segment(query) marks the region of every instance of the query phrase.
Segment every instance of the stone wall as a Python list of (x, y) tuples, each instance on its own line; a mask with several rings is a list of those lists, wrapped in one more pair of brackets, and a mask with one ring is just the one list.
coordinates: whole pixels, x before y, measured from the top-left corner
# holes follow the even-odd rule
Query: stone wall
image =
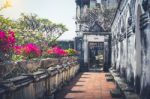
[(142, 99), (149, 99), (150, 95), (150, 46), (150, 1), (148, 0), (121, 0), (121, 1), (118, 7), (115, 18), (113, 22), (111, 30), (112, 34), (112, 67), (116, 69), (121, 75), (123, 77), (124, 77), (130, 86), (135, 88), (135, 91), (140, 95)]
[(8, 62), (0, 63), (0, 80), (2, 80), (14, 77), (19, 76), (22, 74), (27, 74), (32, 73), (38, 70), (39, 69), (46, 69), (50, 67), (52, 67), (58, 65), (64, 64), (68, 62), (71, 62), (75, 60), (76, 62), (77, 58), (73, 57), (63, 57), (61, 58), (54, 58), (38, 59), (30, 60), (26, 60), (15, 62), (12, 61), (11, 63), (10, 61)]
[[(76, 58), (72, 57), (67, 57), (69, 58), (64, 57), (66, 58), (56, 59), (50, 59), (34, 60), (18, 62), (13, 63), (13, 62), (6, 64), (1, 65), (0, 74), (1, 72), (1, 77), (3, 77), (0, 82), (0, 99), (53, 99), (54, 97), (54, 93), (59, 90), (61, 89), (61, 87), (69, 81), (75, 76), (79, 69), (79, 66)], [(3, 76), (2, 74), (3, 74), (7, 75), (7, 78)], [(10, 77), (8, 75), (12, 75), (10, 74), (14, 74)], [(12, 72), (9, 71), (11, 70)]]

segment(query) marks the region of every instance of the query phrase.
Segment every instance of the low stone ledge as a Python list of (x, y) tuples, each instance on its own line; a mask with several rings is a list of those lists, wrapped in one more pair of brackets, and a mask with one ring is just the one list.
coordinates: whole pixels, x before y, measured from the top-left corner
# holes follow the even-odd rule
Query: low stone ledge
[(5, 93), (8, 88), (5, 86), (1, 84), (0, 85), (0, 95), (4, 93)]
[(6, 81), (0, 82), (2, 87), (3, 86), (4, 86), (6, 91), (10, 91), (8, 92), (16, 90), (29, 84), (32, 82), (33, 82), (33, 78), (30, 76), (19, 76), (14, 78), (13, 78), (5, 80)]
[(114, 78), (111, 76), (107, 76), (106, 79), (107, 81), (112, 82), (114, 81)]
[(58, 64), (59, 64), (59, 59), (53, 58), (45, 58), (47, 59), (42, 59), (40, 62), (40, 67), (46, 69), (52, 66), (54, 66)]
[(36, 71), (38, 71), (38, 69), (48, 69), (50, 67), (54, 67), (58, 65), (66, 64), (69, 65), (73, 65), (74, 61), (78, 60), (74, 57), (63, 57), (61, 58), (51, 58), (41, 59), (29, 60), (25, 60), (17, 62), (10, 62), (0, 63), (0, 81), (14, 77), (20, 76), (20, 75), (24, 74), (28, 74), (32, 73)]
[(17, 63), (20, 68), (21, 69), (25, 72), (23, 73), (30, 73), (34, 72), (38, 70), (39, 67), (40, 69), (40, 64), (41, 60), (25, 60), (21, 61), (17, 62)]
[[(22, 71), (21, 70), (18, 65), (17, 62), (7, 62), (5, 63), (0, 63), (0, 81), (3, 81), (1, 80), (6, 79), (6, 75), (9, 79), (10, 78), (14, 76), (18, 76), (18, 74), (22, 72), (22, 73), (24, 72)], [(20, 72), (18, 72), (15, 74), (11, 73), (14, 71), (15, 71), (15, 70), (17, 67)]]
[(114, 89), (110, 91), (110, 93), (113, 99), (114, 98), (122, 98), (123, 97), (123, 93), (119, 90), (121, 89)]
[(46, 72), (41, 70), (40, 71), (34, 72), (33, 75), (35, 81), (38, 81), (44, 79), (50, 75)]
[(136, 93), (132, 92), (125, 91), (124, 93), (125, 95), (125, 99), (140, 99), (138, 95)]
[(127, 83), (126, 84), (125, 79), (121, 78), (119, 74), (119, 72), (118, 74), (115, 70), (111, 69), (109, 70), (114, 79), (114, 80), (117, 85), (117, 86), (119, 89), (123, 94), (123, 98), (128, 99), (140, 99), (138, 95), (135, 93), (133, 88), (129, 87)]
[(56, 68), (59, 73), (61, 73), (63, 70), (63, 66), (61, 65), (57, 65)]
[(53, 76), (57, 74), (58, 72), (56, 67), (49, 67), (48, 70), (51, 76)]
[[(33, 72), (23, 72), (20, 76), (14, 77), (0, 81), (0, 99), (18, 99), (36, 99), (40, 98), (41, 99), (45, 99), (45, 97), (53, 97), (53, 94), (58, 90), (65, 84), (65, 82), (69, 81), (71, 77), (74, 77), (77, 72), (79, 68), (79, 65), (76, 63), (72, 61), (68, 61), (65, 63), (60, 65), (60, 64), (48, 67), (47, 69), (43, 68), (37, 68), (37, 71)], [(23, 96), (24, 96), (24, 98), (20, 98)], [(25, 62), (24, 64), (26, 64)], [(7, 95), (7, 98), (6, 97)]]
[(110, 77), (111, 76), (112, 77), (111, 73), (107, 73), (106, 72), (105, 77)]

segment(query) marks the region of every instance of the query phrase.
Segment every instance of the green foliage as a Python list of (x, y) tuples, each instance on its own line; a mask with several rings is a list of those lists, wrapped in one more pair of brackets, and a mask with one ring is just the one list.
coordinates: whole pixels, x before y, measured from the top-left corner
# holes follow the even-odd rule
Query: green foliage
[(7, 30), (11, 28), (15, 28), (16, 25), (14, 21), (10, 20), (9, 18), (5, 18), (2, 16), (0, 16), (0, 30)]
[(13, 54), (12, 56), (12, 60), (15, 61), (23, 61), (21, 60), (25, 57), (21, 55), (17, 55)]
[(40, 57), (43, 58), (56, 58), (56, 55), (54, 54), (44, 54)]
[[(46, 45), (44, 44), (50, 44), (48, 43), (54, 42), (65, 32), (68, 30), (65, 25), (61, 24), (57, 24), (52, 22), (53, 21), (47, 20), (49, 19), (40, 18), (36, 15), (34, 14), (26, 15), (22, 13), (18, 21), (17, 20), (18, 28), (21, 31), (18, 31), (19, 35), (18, 33), (19, 36), (17, 36), (19, 42), (17, 43), (19, 44), (32, 42), (43, 47)], [(22, 40), (23, 38), (23, 42)]]
[(65, 51), (69, 54), (67, 55), (72, 56), (77, 54), (79, 53), (75, 50), (70, 48), (66, 50)]
[(46, 43), (48, 44), (52, 42), (54, 43), (64, 32), (68, 31), (68, 30), (65, 25), (61, 24), (57, 24), (52, 22), (53, 21), (47, 20), (49, 19), (40, 18), (36, 15), (32, 14), (28, 15), (26, 15), (22, 13), (20, 17), (17, 21), (14, 21), (8, 18), (4, 18), (3, 16), (0, 16), (0, 29), (2, 30), (6, 30), (13, 29), (16, 34), (15, 35), (17, 40), (17, 44), (20, 45), (27, 43), (33, 42), (34, 43), (41, 46), (41, 47), (45, 47), (42, 45)]

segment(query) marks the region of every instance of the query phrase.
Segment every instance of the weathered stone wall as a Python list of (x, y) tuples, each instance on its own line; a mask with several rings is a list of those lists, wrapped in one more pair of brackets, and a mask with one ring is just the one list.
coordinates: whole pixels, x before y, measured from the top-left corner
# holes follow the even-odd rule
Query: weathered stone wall
[(120, 73), (122, 77), (124, 77), (130, 86), (134, 87), (136, 92), (139, 93), (142, 99), (149, 99), (150, 95), (150, 46), (150, 1), (148, 0), (122, 0), (119, 6), (114, 20), (112, 26), (111, 30), (112, 34), (112, 67), (116, 69)]
[[(2, 70), (1, 69), (1, 74), (7, 72), (12, 68), (19, 68), (20, 65), (24, 66), (24, 68), (18, 69), (17, 70), (17, 72), (10, 72), (8, 73), (13, 74), (14, 77), (6, 78), (1, 79), (0, 84), (0, 99), (53, 99), (54, 97), (54, 93), (58, 90), (65, 84), (75, 76), (79, 69), (79, 66), (76, 58), (72, 57), (70, 57), (68, 58), (54, 59), (56, 61), (52, 61), (53, 59), (47, 59), (41, 60), (31, 61), (27, 63), (27, 61), (18, 62), (14, 63), (4, 64), (0, 66), (4, 66), (0, 68), (3, 69), (6, 65), (6, 68)], [(36, 65), (37, 67), (31, 71), (30, 72), (30, 68), (32, 68)], [(49, 65), (51, 64), (51, 61), (53, 64), (54, 65)], [(19, 74), (17, 76), (17, 73), (21, 73)], [(3, 77), (5, 76), (0, 76)]]
[(9, 78), (19, 76), (24, 73), (25, 74), (33, 73), (34, 72), (38, 70), (39, 69), (46, 69), (50, 67), (52, 67), (58, 65), (64, 64), (68, 62), (71, 62), (77, 59), (74, 57), (63, 57), (61, 58), (49, 58), (43, 59), (29, 60), (25, 60), (17, 62), (8, 62), (0, 63), (0, 80), (8, 79)]

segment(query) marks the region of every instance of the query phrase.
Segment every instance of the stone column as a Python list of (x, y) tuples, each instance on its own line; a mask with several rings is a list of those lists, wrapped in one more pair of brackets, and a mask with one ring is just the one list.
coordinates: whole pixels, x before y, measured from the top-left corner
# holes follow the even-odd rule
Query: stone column
[(149, 99), (150, 87), (150, 7), (149, 9), (150, 5), (150, 1), (148, 0), (142, 0), (142, 5), (144, 12), (140, 17), (140, 22), (141, 36), (142, 54), (142, 67), (143, 65), (142, 69), (141, 82), (141, 90), (140, 92), (142, 99)]
[(84, 49), (83, 47), (84, 50), (84, 64), (87, 65), (88, 63), (88, 42), (86, 34), (84, 38), (84, 44), (83, 42), (84, 46), (83, 45)]

